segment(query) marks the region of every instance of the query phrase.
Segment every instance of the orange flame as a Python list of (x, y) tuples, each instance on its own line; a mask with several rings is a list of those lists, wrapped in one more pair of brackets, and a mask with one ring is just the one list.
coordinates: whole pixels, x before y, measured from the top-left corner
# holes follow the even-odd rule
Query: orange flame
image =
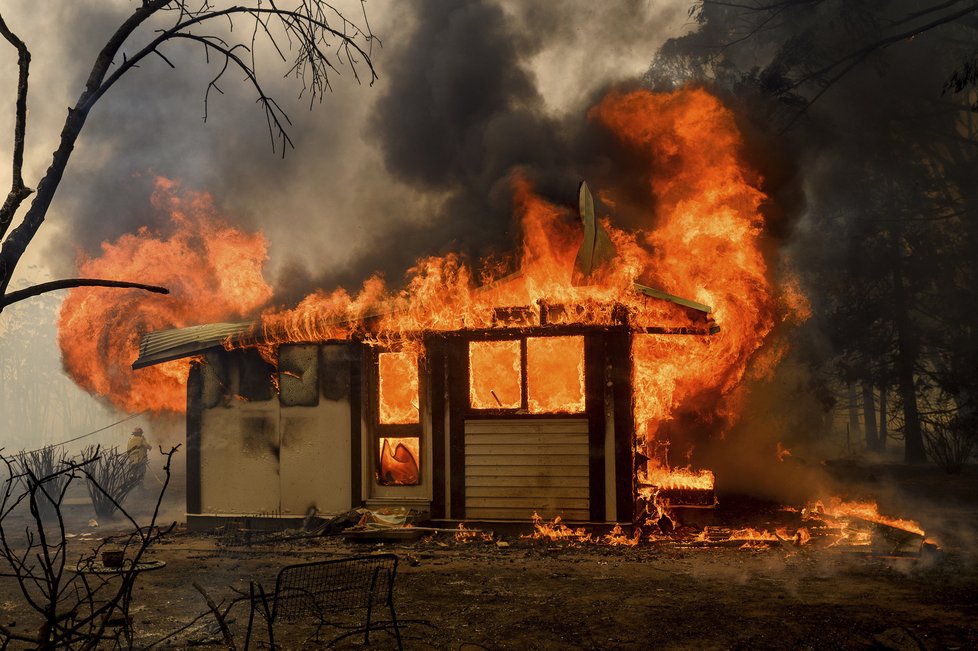
[(527, 378), (528, 408), (531, 413), (551, 413), (555, 412), (582, 413), (585, 409), (584, 370), (584, 344), (583, 337), (536, 337), (527, 339)]
[(226, 224), (219, 215), (209, 194), (183, 191), (176, 182), (158, 177), (152, 201), (155, 208), (169, 212), (172, 233), (154, 233), (145, 228), (112, 242), (103, 242), (101, 256), (79, 260), (80, 276), (130, 280), (169, 287), (170, 296), (150, 295), (143, 291), (96, 288), (73, 288), (63, 303), (59, 321), (59, 342), (65, 369), (78, 385), (130, 413), (144, 410), (184, 412), (189, 360), (178, 360), (133, 372), (130, 365), (138, 355), (139, 338), (146, 332), (244, 317), (267, 302), (273, 292), (260, 273), (267, 258), (265, 237), (260, 234), (249, 234)]
[(610, 532), (602, 536), (595, 535), (583, 527), (572, 528), (563, 523), (560, 516), (555, 517), (551, 522), (547, 522), (535, 512), (532, 517), (534, 532), (520, 538), (539, 540), (561, 541), (631, 547), (637, 546), (641, 537), (641, 530), (636, 528), (633, 535), (627, 535), (617, 522)]
[(839, 497), (831, 497), (827, 504), (817, 500), (803, 511), (803, 516), (808, 518), (826, 516), (838, 519), (854, 518), (880, 524), (921, 536), (925, 536), (925, 532), (917, 522), (910, 520), (894, 518), (881, 514), (875, 501), (847, 501)]
[(417, 357), (414, 353), (402, 352), (393, 353), (389, 352), (378, 354), (379, 376), (379, 423), (384, 424), (411, 424), (419, 422), (418, 390), (419, 386)]
[(520, 342), (516, 340), (473, 342), (469, 345), (470, 398), (473, 408), (482, 409), (518, 409), (521, 405), (521, 357)]
[(417, 485), (420, 479), (419, 460), (419, 438), (407, 437), (409, 438), (381, 438), (379, 443), (380, 447), (379, 480), (386, 485)]
[(641, 236), (652, 251), (643, 269), (659, 285), (677, 294), (709, 304), (722, 330), (717, 336), (706, 338), (649, 335), (636, 337), (633, 345), (635, 405), (639, 451), (654, 459), (654, 446), (661, 429), (681, 410), (695, 409), (707, 401), (709, 417), (721, 434), (738, 414), (738, 387), (753, 353), (759, 349), (775, 323), (776, 301), (762, 249), (763, 216), (760, 209), (766, 198), (760, 189), (760, 179), (742, 159), (743, 144), (732, 113), (704, 90), (688, 90), (662, 94), (641, 92), (608, 95), (591, 113), (638, 153), (669, 173), (654, 175), (649, 181), (650, 195), (657, 197), (656, 225)]
[(534, 513), (531, 518), (535, 530), (532, 534), (520, 537), (541, 540), (564, 541), (588, 543), (594, 541), (594, 536), (583, 527), (572, 528), (563, 523), (561, 516), (556, 516), (552, 522), (546, 522), (539, 514)]

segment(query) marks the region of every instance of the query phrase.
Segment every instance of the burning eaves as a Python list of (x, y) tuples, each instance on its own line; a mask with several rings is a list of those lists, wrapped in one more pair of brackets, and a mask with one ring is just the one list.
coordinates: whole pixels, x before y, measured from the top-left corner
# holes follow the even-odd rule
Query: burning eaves
[[(488, 300), (490, 319), (480, 325), (489, 329), (508, 328), (579, 326), (626, 326), (636, 333), (713, 335), (719, 332), (719, 326), (711, 320), (711, 306), (632, 282), (632, 295), (650, 298), (680, 307), (686, 315), (675, 324), (655, 325), (646, 317), (635, 315), (636, 309), (616, 300), (615, 292), (601, 286), (602, 279), (613, 274), (617, 252), (611, 238), (600, 222), (595, 219), (593, 198), (586, 182), (581, 182), (579, 192), (580, 215), (584, 236), (573, 262), (572, 274), (562, 292), (570, 301), (554, 302), (542, 297), (523, 305), (498, 305), (499, 296), (525, 294), (524, 286), (537, 280), (524, 270), (471, 291), (476, 300)], [(149, 333), (143, 337), (138, 357), (131, 366), (135, 369), (198, 354), (209, 349), (247, 345), (273, 345), (286, 342), (340, 339), (387, 340), (403, 337), (416, 337), (427, 331), (451, 332), (469, 330), (481, 324), (451, 319), (447, 323), (410, 326), (398, 325), (392, 328), (386, 325), (401, 320), (410, 323), (417, 309), (414, 305), (394, 300), (360, 312), (358, 317), (333, 315), (320, 321), (318, 337), (305, 330), (304, 336), (291, 336), (289, 327), (282, 332), (274, 321), (270, 328), (266, 321), (210, 324)], [(556, 281), (565, 276), (557, 270)]]

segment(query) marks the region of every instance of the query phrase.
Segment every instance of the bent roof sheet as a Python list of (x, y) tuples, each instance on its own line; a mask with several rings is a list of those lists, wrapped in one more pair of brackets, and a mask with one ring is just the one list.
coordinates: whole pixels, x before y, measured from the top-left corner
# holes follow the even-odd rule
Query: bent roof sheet
[(221, 347), (229, 337), (236, 337), (249, 330), (253, 322), (245, 321), (229, 323), (215, 323), (146, 333), (141, 339), (138, 358), (132, 364), (133, 370), (197, 354), (212, 348)]

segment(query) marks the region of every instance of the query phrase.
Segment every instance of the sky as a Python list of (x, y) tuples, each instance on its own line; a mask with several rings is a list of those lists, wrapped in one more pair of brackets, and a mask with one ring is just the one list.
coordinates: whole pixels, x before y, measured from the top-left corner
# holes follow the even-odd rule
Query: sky
[[(476, 256), (505, 249), (515, 239), (507, 180), (518, 165), (539, 170), (542, 194), (556, 201), (572, 202), (578, 179), (587, 174), (587, 148), (578, 141), (590, 103), (608, 86), (639, 80), (662, 42), (692, 28), (687, 18), (688, 0), (625, 0), (620, 2), (503, 0), (398, 2), (371, 0), (364, 5), (375, 40), (370, 50), (379, 78), (373, 85), (356, 83), (347, 66), (331, 79), (333, 90), (312, 106), (295, 79), (286, 78), (267, 44), (257, 50), (263, 82), (291, 117), (295, 151), (274, 151), (252, 89), (231, 74), (220, 83), (223, 94), (211, 96), (204, 122), (204, 90), (218, 69), (196, 49), (179, 42), (164, 52), (177, 69), (154, 57), (129, 73), (93, 108), (48, 217), (21, 266), (13, 285), (72, 275), (77, 254), (97, 255), (100, 244), (143, 227), (157, 228), (164, 217), (149, 206), (154, 177), (173, 178), (189, 190), (210, 192), (224, 217), (245, 228), (264, 231), (270, 243), (266, 275), (276, 288), (276, 301), (289, 305), (315, 287), (355, 286), (377, 269), (395, 282), (416, 257), (458, 249)], [(32, 51), (25, 175), (27, 185), (36, 185), (50, 161), (68, 107), (76, 101), (99, 48), (138, 3), (125, 0), (4, 0), (2, 12), (8, 25)], [(59, 385), (63, 401), (80, 400), (60, 372), (54, 326), (45, 322), (57, 309), (48, 304), (8, 309), (0, 318), (34, 322), (27, 352)], [(39, 435), (10, 429), (1, 444), (15, 450), (39, 438), (50, 443), (117, 420), (119, 415), (85, 406)], [(0, 109), (0, 125), (12, 135), (16, 58), (12, 48), (1, 50), (0, 87), (11, 89)], [(337, 5), (349, 18), (363, 24), (361, 4), (343, 1)], [(8, 161), (13, 139), (0, 136), (0, 151)], [(123, 49), (131, 52), (152, 33), (145, 30)], [(0, 184), (9, 187), (9, 165), (0, 170)]]

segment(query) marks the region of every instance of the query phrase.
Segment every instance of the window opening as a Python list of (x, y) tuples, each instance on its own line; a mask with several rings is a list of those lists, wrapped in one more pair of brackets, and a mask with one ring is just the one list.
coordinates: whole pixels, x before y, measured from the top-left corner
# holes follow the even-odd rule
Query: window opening
[(583, 413), (585, 409), (584, 362), (584, 338), (579, 336), (566, 337), (535, 337), (526, 339), (527, 355), (527, 404), (529, 413)]
[(377, 361), (378, 378), (377, 387), (378, 427), (377, 450), (379, 454), (377, 462), (377, 480), (382, 485), (418, 485), (420, 481), (420, 431), (418, 358), (416, 354), (407, 352), (384, 352), (378, 354)]
[(578, 414), (585, 412), (584, 336), (558, 336), (554, 337), (534, 337), (512, 340), (469, 341), (469, 365), (470, 407), (475, 410), (505, 410), (541, 414), (561, 413)]
[(502, 341), (471, 341), (469, 347), (470, 404), (473, 409), (519, 409), (522, 405), (522, 356), (520, 340), (504, 340)]

